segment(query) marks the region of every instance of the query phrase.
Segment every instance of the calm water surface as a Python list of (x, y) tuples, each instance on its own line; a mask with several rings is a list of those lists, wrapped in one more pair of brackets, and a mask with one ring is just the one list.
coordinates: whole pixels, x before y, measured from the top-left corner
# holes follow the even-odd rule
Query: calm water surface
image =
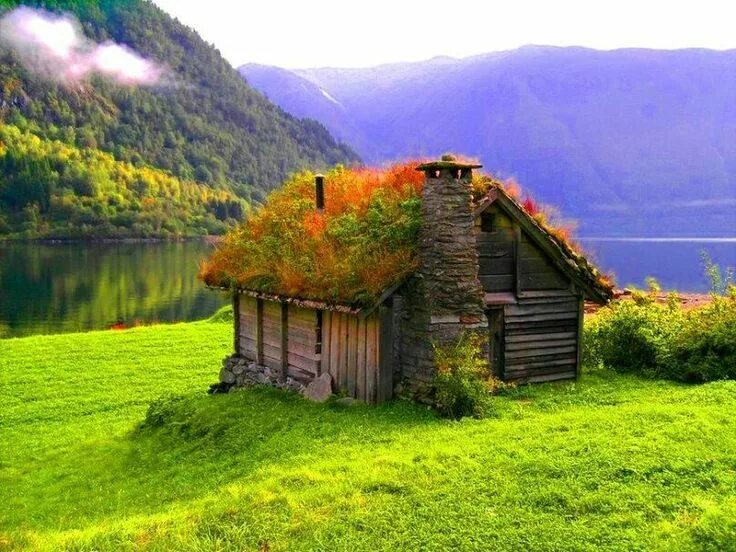
[[(199, 241), (171, 243), (62, 244), (0, 243), (0, 338), (33, 334), (66, 332), (108, 328), (112, 325), (195, 320), (207, 317), (225, 302), (224, 294), (207, 290), (196, 278), (198, 262), (211, 251), (212, 245)], [(703, 274), (701, 252), (706, 251), (720, 266), (736, 266), (736, 238), (713, 240), (598, 239), (581, 240), (585, 248), (601, 268), (614, 273), (619, 287), (632, 284), (642, 286), (647, 275), (656, 277), (666, 289), (685, 291), (708, 291), (708, 283)]]
[(0, 337), (80, 331), (108, 328), (116, 324), (130, 325), (155, 322), (188, 321), (208, 317), (226, 301), (222, 293), (207, 290), (196, 277), (199, 261), (211, 251), (212, 246), (202, 241), (139, 243), (74, 243), (68, 244), (0, 243)]
[(645, 279), (650, 276), (655, 277), (664, 289), (686, 292), (710, 292), (710, 285), (705, 276), (702, 254), (705, 253), (724, 270), (728, 267), (736, 267), (736, 238), (591, 238), (579, 240), (591, 259), (603, 270), (614, 274), (617, 287), (623, 287), (633, 285), (643, 288)]

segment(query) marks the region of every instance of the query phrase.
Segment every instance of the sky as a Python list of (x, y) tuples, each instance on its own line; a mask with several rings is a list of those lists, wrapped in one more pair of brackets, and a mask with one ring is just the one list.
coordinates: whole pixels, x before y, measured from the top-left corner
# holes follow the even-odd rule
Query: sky
[(736, 7), (733, 2), (710, 0), (540, 0), (442, 0), (371, 0), (349, 1), (316, 0), (300, 1), (270, 0), (245, 1), (229, 0), (153, 0), (160, 7), (197, 31), (207, 41), (213, 43), (234, 66), (252, 62), (291, 68), (324, 67), (362, 67), (394, 62), (423, 60), (442, 55), (457, 57), (511, 49), (527, 44), (568, 46), (577, 45), (601, 49), (640, 47), (669, 49), (691, 47), (722, 49), (736, 48), (734, 26)]

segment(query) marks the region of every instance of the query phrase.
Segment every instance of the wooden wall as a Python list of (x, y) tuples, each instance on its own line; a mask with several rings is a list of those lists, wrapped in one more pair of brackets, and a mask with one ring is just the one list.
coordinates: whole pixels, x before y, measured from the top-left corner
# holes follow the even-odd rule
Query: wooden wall
[[(393, 387), (393, 343), (391, 310), (383, 307), (364, 319), (354, 315), (330, 311), (319, 311), (288, 304), (241, 296), (236, 303), (239, 309), (239, 323), (235, 325), (239, 334), (237, 352), (247, 358), (297, 380), (305, 385), (324, 372), (331, 374), (335, 391), (344, 391), (347, 395), (373, 404), (391, 398)], [(320, 315), (322, 327), (318, 327)]]
[(572, 295), (561, 295), (555, 296), (543, 296), (520, 299), (516, 304), (506, 305), (504, 309), (505, 324), (504, 329), (504, 379), (537, 382), (577, 377), (579, 362), (579, 341), (582, 335), (579, 329), (582, 313), (582, 299)]
[(496, 205), (492, 205), (476, 219), (475, 227), (479, 266), (479, 277), (485, 292), (497, 302), (494, 306), (503, 309), (503, 353), (495, 359), (496, 365), (501, 364), (500, 372), (506, 380), (535, 382), (576, 377), (578, 373), (582, 315), (582, 299), (576, 294), (570, 280), (529, 237), (512, 218)]
[(390, 390), (387, 397), (383, 384), (386, 378), (381, 381), (379, 366), (381, 357), (380, 316), (378, 310), (363, 320), (353, 315), (331, 311), (323, 311), (322, 370), (331, 374), (336, 388), (345, 391), (348, 395), (372, 404), (390, 398)]
[[(514, 230), (512, 220), (506, 215), (498, 210), (495, 206), (491, 206), (488, 210), (476, 219), (476, 241), (479, 260), (479, 278), (484, 290), (488, 292), (510, 292), (514, 290), (515, 264)], [(482, 230), (483, 219), (491, 218), (493, 226), (491, 231)]]
[(238, 301), (239, 305), (239, 346), (237, 349), (238, 354), (252, 361), (259, 361), (257, 340), (258, 341), (256, 320), (258, 319), (258, 305), (256, 299), (248, 296), (240, 296)]
[(314, 378), (320, 375), (320, 362), (321, 356), (319, 351), (318, 332), (318, 315), (317, 310), (288, 305), (288, 337), (287, 341), (288, 361), (288, 375), (306, 385)]

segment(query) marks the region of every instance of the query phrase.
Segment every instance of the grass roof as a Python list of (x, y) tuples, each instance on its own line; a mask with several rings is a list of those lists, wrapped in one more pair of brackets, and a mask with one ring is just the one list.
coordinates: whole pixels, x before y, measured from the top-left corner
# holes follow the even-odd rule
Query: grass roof
[(421, 220), (420, 195), (424, 176), (415, 170), (416, 163), (406, 163), (383, 170), (335, 168), (325, 175), (325, 208), (321, 214), (315, 210), (315, 175), (309, 171), (297, 174), (269, 196), (264, 206), (256, 210), (247, 222), (228, 234), (210, 258), (201, 265), (200, 276), (208, 285), (240, 288), (267, 293), (348, 305), (367, 305), (375, 301), (385, 289), (417, 269), (416, 247)]
[[(210, 258), (202, 263), (199, 276), (210, 286), (236, 288), (269, 294), (360, 307), (374, 303), (384, 291), (416, 270), (418, 266), (417, 247), (421, 218), (421, 191), (425, 175), (416, 170), (416, 161), (392, 166), (384, 170), (335, 168), (325, 176), (325, 208), (320, 214), (315, 207), (315, 173), (303, 172), (292, 177), (279, 189), (271, 193), (263, 206), (255, 210), (246, 222), (227, 235)], [(474, 180), (474, 201), (479, 202), (491, 187), (501, 187), (541, 227), (588, 279), (602, 290), (610, 290), (612, 286), (585, 258), (569, 236), (569, 230), (550, 223), (543, 210), (529, 198), (522, 201), (516, 185), (505, 185), (489, 177), (478, 175)]]

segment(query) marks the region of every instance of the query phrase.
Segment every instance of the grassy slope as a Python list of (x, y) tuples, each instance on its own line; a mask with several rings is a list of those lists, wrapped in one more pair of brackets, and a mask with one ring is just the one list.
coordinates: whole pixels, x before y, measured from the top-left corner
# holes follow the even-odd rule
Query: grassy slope
[[(594, 373), (579, 383), (525, 388), (498, 400), (499, 418), (480, 421), (442, 421), (420, 406), (398, 403), (376, 408), (310, 404), (297, 397), (264, 388), (210, 397), (203, 392), (230, 346), (230, 326), (204, 322), (109, 332), (0, 340), (0, 548), (83, 549), (330, 549), (612, 549), (736, 549), (736, 428), (732, 416), (736, 402), (736, 381), (693, 387)], [(186, 395), (162, 412), (163, 425), (135, 430), (151, 400), (167, 392)]]

